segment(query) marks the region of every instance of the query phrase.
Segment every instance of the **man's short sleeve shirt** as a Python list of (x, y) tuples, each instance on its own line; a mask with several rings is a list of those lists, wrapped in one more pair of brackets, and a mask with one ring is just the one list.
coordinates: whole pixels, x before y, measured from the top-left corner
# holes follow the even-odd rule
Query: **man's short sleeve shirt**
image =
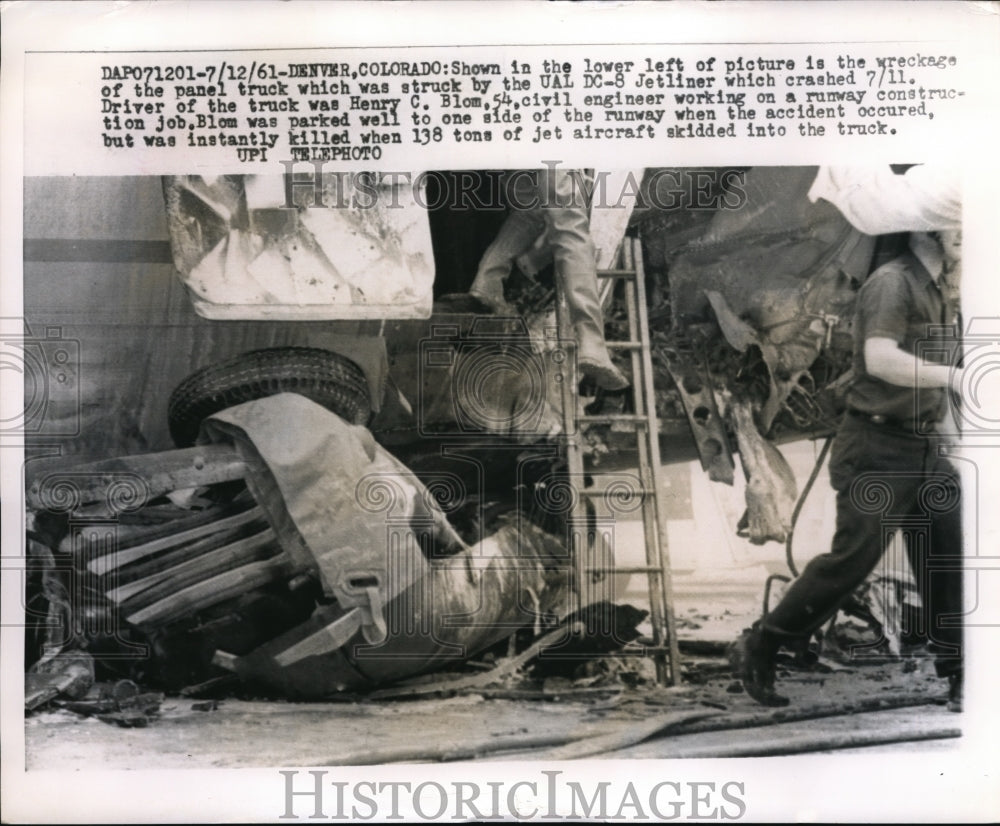
[(939, 420), (944, 412), (945, 392), (942, 388), (916, 389), (890, 384), (868, 374), (864, 359), (864, 342), (870, 338), (888, 338), (896, 342), (902, 350), (930, 361), (948, 363), (947, 349), (955, 343), (945, 331), (945, 303), (940, 290), (926, 269), (914, 255), (907, 253), (876, 270), (866, 281), (859, 292), (854, 321), (854, 379), (847, 393), (847, 406), (865, 413), (880, 414), (900, 420)]

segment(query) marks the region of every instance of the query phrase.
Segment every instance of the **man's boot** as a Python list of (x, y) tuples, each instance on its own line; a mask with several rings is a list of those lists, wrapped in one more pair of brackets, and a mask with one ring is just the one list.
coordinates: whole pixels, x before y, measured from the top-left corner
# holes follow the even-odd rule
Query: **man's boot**
[(490, 312), (497, 315), (512, 315), (514, 311), (507, 302), (504, 295), (504, 280), (497, 275), (487, 276), (480, 274), (476, 278), (470, 288), (468, 294), (478, 301)]
[(742, 681), (743, 687), (752, 698), (765, 706), (778, 707), (788, 705), (789, 699), (776, 693), (774, 686), (776, 668), (775, 662), (780, 643), (756, 622), (750, 629), (746, 629), (730, 648), (729, 654), (733, 675)]
[(580, 373), (584, 376), (593, 380), (596, 385), (604, 390), (613, 391), (622, 390), (630, 385), (628, 378), (612, 363), (603, 340), (599, 340), (598, 336), (578, 330), (578, 342), (577, 363)]
[(443, 304), (459, 312), (483, 312), (491, 314), (506, 316), (515, 315), (515, 311), (506, 301), (504, 296), (503, 281), (500, 277), (485, 277), (478, 274), (467, 293), (449, 293), (442, 296), (438, 300)]

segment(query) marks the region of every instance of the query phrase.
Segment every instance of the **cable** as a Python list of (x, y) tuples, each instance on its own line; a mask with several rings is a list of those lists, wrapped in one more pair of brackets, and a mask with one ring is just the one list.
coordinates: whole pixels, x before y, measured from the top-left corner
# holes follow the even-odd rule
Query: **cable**
[(820, 472), (834, 437), (832, 435), (827, 437), (825, 441), (809, 478), (796, 504), (792, 514), (790, 526), (785, 545), (787, 566), (796, 578), (799, 574), (795, 564), (792, 552), (792, 546), (796, 524), (805, 502)]
[(762, 616), (766, 616), (769, 612), (770, 593), (773, 582), (777, 580), (791, 583), (791, 579), (798, 576), (799, 572), (795, 564), (792, 552), (792, 546), (796, 524), (805, 502), (821, 470), (834, 437), (832, 435), (827, 437), (820, 452), (813, 469), (797, 501), (792, 513), (791, 522), (785, 544), (786, 564), (794, 577), (790, 578), (782, 574), (773, 574), (768, 577), (765, 583), (762, 611)]

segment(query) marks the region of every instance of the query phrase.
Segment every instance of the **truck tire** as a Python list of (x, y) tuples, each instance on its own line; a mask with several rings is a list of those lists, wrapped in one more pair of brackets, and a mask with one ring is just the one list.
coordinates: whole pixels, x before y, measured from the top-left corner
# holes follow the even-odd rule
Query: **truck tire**
[(178, 385), (171, 395), (168, 405), (168, 422), (171, 436), (178, 447), (194, 445), (203, 419), (225, 408), (284, 392), (294, 392), (306, 397), (354, 424), (367, 425), (372, 413), (368, 384), (364, 373), (356, 363), (335, 352), (316, 348), (288, 346), (251, 351), (194, 372)]

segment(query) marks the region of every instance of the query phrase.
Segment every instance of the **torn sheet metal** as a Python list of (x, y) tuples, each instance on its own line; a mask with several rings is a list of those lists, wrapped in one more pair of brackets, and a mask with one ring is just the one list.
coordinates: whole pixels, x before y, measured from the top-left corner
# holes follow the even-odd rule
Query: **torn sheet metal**
[[(726, 319), (717, 317), (728, 340), (738, 349), (759, 345), (770, 375), (772, 389), (758, 416), (764, 433), (804, 373), (836, 334), (848, 331), (857, 288), (867, 275), (875, 240), (853, 228), (834, 206), (822, 200), (812, 204), (806, 195), (816, 173), (816, 167), (764, 167), (747, 171), (744, 187), (746, 202), (741, 209), (718, 209), (701, 238), (681, 250), (669, 268), (672, 312), (676, 328), (710, 317), (710, 304), (717, 314), (724, 306)], [(736, 333), (737, 325), (753, 332)]]
[(294, 539), (287, 539), (289, 549), (302, 540), (325, 591), (337, 604), (318, 607), (308, 622), (240, 658), (216, 658), (242, 676), (296, 697), (320, 697), (336, 691), (360, 689), (461, 661), (549, 611), (566, 595), (559, 585), (569, 581), (563, 545), (532, 526), (510, 524), (469, 549), (454, 530), (429, 489), (401, 463), (376, 444), (367, 429), (347, 424), (321, 407), (294, 394), (283, 394), (225, 410), (205, 425), (206, 437), (234, 439), (240, 450), (253, 449), (268, 469), (247, 479), (258, 502), (264, 503), (273, 523), (294, 527)]
[(282, 176), (165, 176), (164, 192), (174, 263), (199, 315), (212, 319), (322, 320), (380, 318), (425, 318), (431, 313), (434, 261), (422, 185), (373, 173), (323, 174), (305, 183)]
[[(376, 580), (384, 603), (426, 574), (421, 545), (430, 553), (451, 554), (465, 547), (426, 487), (409, 469), (376, 443), (368, 429), (348, 423), (316, 403), (294, 393), (284, 393), (232, 407), (215, 415), (203, 425), (203, 435), (207, 440), (232, 442), (255, 470), (247, 476), (247, 485), (275, 528), (282, 546), (302, 565), (319, 572), (325, 593), (342, 603), (352, 597), (362, 582)], [(391, 554), (406, 556), (405, 565)]]
[(710, 480), (733, 485), (735, 464), (724, 420), (718, 408), (710, 377), (702, 359), (694, 357), (693, 348), (687, 348), (683, 354), (675, 348), (666, 349), (666, 366), (675, 383), (677, 391), (687, 417), (703, 469), (708, 473)]
[[(227, 665), (240, 676), (286, 696), (301, 699), (317, 699), (348, 691), (363, 691), (408, 677), (455, 666), (550, 612), (564, 602), (571, 577), (566, 567), (564, 544), (533, 526), (511, 522), (469, 549), (451, 557), (431, 561), (427, 573), (385, 606), (386, 637), (374, 643), (352, 622), (347, 625), (349, 637), (339, 636), (337, 612), (319, 610), (305, 623), (241, 657), (232, 659)], [(301, 657), (304, 641), (314, 641), (329, 637), (329, 644)]]
[[(159, 496), (131, 498), (117, 520), (102, 510), (91, 525), (76, 499), (38, 515), (54, 554), (38, 554), (84, 584), (86, 598), (76, 606), (101, 633), (84, 633), (69, 646), (92, 656), (99, 670), (113, 669), (145, 683), (173, 689), (219, 676), (219, 666), (268, 691), (303, 699), (365, 689), (460, 662), (522, 628), (551, 621), (565, 602), (570, 575), (564, 540), (513, 517), (469, 547), (452, 528), (439, 501), (445, 487), (447, 507), (459, 507), (465, 499), (445, 478), (423, 482), (372, 440), (371, 434), (300, 396), (286, 393), (227, 409), (205, 424), (204, 435), (233, 446), (201, 446), (177, 453), (202, 452), (204, 463), (222, 448), (228, 468), (235, 453), (250, 491), (233, 481), (201, 488), (195, 497), (209, 504), (189, 511)], [(163, 454), (152, 454), (145, 469), (142, 456), (130, 457), (129, 466), (137, 477), (162, 478)], [(159, 485), (137, 484), (137, 489), (164, 493)], [(85, 465), (72, 472), (89, 476)]]
[(753, 544), (762, 544), (768, 541), (784, 542), (792, 526), (792, 515), (797, 497), (797, 488), (793, 472), (776, 446), (761, 435), (755, 420), (751, 403), (744, 399), (733, 397), (729, 406), (738, 444), (741, 461), (747, 481), (745, 497), (748, 508), (744, 517), (746, 535)]

